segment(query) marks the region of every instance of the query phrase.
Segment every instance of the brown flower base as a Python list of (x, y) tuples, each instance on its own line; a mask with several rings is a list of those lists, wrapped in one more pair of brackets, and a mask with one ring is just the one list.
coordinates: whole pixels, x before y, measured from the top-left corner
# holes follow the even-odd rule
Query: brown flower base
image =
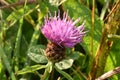
[(47, 45), (46, 52), (45, 54), (47, 58), (51, 61), (55, 61), (53, 62), (59, 61), (64, 58), (65, 54), (65, 48), (63, 47), (61, 47), (51, 42), (52, 43), (48, 43)]

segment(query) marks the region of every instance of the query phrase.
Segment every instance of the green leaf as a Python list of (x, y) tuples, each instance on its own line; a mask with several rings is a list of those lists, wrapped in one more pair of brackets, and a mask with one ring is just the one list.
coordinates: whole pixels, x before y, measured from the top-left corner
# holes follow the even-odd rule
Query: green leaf
[(45, 50), (45, 46), (43, 45), (33, 45), (35, 46), (31, 46), (29, 50), (30, 52), (38, 54), (44, 54), (45, 53), (44, 48)]
[(41, 69), (46, 68), (46, 65), (36, 65), (32, 66), (28, 66), (17, 72), (15, 73), (19, 75), (21, 74), (32, 73), (33, 73), (33, 72)]
[(73, 78), (67, 73), (61, 70), (55, 66), (55, 69), (62, 75), (69, 80), (73, 80)]
[(52, 70), (53, 66), (52, 62), (48, 61), (47, 66), (45, 69), (44, 76), (40, 79), (43, 80), (49, 80), (49, 77)]
[(32, 53), (28, 53), (28, 55), (30, 58), (32, 60), (37, 63), (47, 63), (47, 60), (45, 56), (40, 54)]
[(61, 70), (70, 68), (72, 65), (74, 61), (73, 59), (65, 59), (61, 61), (55, 63), (55, 66)]
[(31, 46), (28, 53), (29, 58), (33, 61), (37, 63), (47, 63), (48, 61), (44, 54), (45, 54), (45, 49), (44, 51), (45, 47), (46, 46), (40, 45), (33, 45), (35, 46)]
[[(19, 29), (18, 29), (17, 37), (16, 36), (15, 49), (14, 49), (14, 55), (13, 56), (14, 56), (13, 63), (14, 63), (14, 65), (16, 66), (14, 67), (16, 72), (18, 70), (18, 67), (17, 66), (19, 66), (19, 57), (20, 57), (20, 44), (21, 44), (21, 36), (22, 36), (22, 25), (23, 25), (23, 17), (19, 20)], [(16, 68), (15, 67), (16, 67)]]

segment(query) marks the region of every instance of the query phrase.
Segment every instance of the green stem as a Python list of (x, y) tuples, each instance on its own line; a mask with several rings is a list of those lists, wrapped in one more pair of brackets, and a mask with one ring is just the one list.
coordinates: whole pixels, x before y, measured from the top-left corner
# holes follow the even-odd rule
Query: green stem
[(48, 61), (47, 66), (44, 73), (42, 78), (40, 79), (43, 80), (49, 80), (50, 74), (52, 72), (54, 64), (50, 61)]

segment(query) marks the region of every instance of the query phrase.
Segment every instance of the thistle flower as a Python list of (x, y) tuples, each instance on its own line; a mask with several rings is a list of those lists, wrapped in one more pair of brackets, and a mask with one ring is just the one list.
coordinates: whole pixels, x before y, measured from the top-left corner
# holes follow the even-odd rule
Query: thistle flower
[(45, 21), (43, 26), (41, 30), (44, 36), (52, 42), (48, 44), (46, 49), (46, 53), (45, 55), (52, 61), (57, 61), (61, 60), (64, 56), (65, 51), (65, 47), (67, 47), (71, 48), (75, 46), (76, 44), (81, 42), (86, 32), (82, 31), (84, 30), (84, 24), (81, 25), (77, 27), (74, 25), (79, 22), (80, 18), (76, 19), (78, 20), (72, 21), (72, 19), (70, 19), (67, 13), (64, 13), (62, 18), (61, 20), (60, 12), (59, 10), (57, 17), (56, 15), (56, 11), (55, 14), (54, 18), (50, 13), (50, 17), (48, 19), (48, 15), (46, 18), (45, 16)]
[(56, 16), (56, 12), (54, 17), (50, 15), (50, 18), (48, 18), (48, 15), (45, 19), (45, 22), (43, 27), (42, 28), (42, 32), (46, 38), (50, 40), (52, 42), (60, 46), (68, 47), (70, 48), (75, 46), (76, 44), (81, 42), (83, 38), (83, 36), (84, 36), (86, 32), (82, 31), (84, 30), (84, 24), (81, 25), (76, 28), (75, 24), (79, 22), (80, 18), (79, 18), (73, 22), (71, 19), (68, 19), (69, 15), (68, 17), (68, 14), (64, 13), (63, 16), (62, 20), (60, 17), (60, 12), (58, 12), (58, 16)]

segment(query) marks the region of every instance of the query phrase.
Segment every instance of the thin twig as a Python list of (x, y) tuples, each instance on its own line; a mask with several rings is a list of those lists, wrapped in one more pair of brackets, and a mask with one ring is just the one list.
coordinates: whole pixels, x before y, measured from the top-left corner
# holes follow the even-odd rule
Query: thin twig
[(120, 73), (120, 66), (118, 67), (117, 67), (114, 69), (107, 72), (96, 79), (94, 80), (103, 80), (108, 78), (116, 74)]

